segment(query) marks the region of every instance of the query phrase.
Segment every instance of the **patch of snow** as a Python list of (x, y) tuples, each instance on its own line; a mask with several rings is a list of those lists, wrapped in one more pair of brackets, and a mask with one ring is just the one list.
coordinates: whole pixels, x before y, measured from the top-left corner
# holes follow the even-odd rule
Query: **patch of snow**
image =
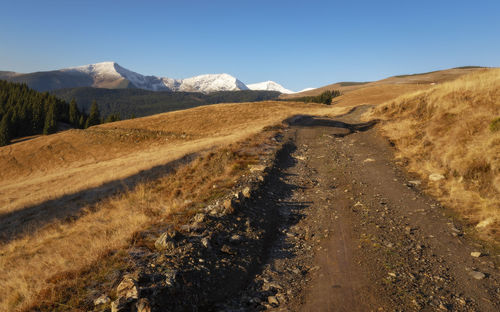
[(217, 91), (227, 91), (248, 90), (248, 87), (243, 83), (234, 77), (228, 74), (222, 73), (224, 74), (209, 74), (197, 76), (189, 78), (183, 79), (179, 87), (179, 91), (196, 91), (206, 93)]
[(297, 93), (304, 92), (316, 89), (317, 88), (306, 88), (304, 89), (297, 92)]
[(282, 93), (287, 94), (295, 93), (295, 92), (285, 88), (281, 85), (273, 81), (266, 81), (264, 82), (256, 83), (247, 85), (247, 87), (251, 90), (261, 90), (274, 91), (278, 91)]
[(84, 73), (89, 75), (93, 77), (112, 79), (117, 79), (122, 78), (120, 74), (116, 71), (115, 66), (116, 62), (102, 62), (100, 63), (92, 64), (75, 67), (67, 68), (60, 71), (75, 71)]

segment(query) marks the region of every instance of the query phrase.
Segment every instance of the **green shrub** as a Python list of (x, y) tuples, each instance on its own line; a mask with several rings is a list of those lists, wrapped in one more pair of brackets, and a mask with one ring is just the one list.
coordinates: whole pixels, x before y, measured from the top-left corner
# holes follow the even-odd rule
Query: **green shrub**
[(496, 117), (498, 118), (493, 119), (489, 126), (490, 131), (495, 132), (500, 130), (500, 117)]

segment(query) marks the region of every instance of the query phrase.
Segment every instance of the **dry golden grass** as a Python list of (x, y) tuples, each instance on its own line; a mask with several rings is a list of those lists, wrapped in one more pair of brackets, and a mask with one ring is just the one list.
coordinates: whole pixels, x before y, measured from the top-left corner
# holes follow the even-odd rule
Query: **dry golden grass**
[(337, 83), (332, 84), (315, 89), (299, 93), (291, 94), (282, 94), (279, 98), (290, 99), (305, 96), (313, 96), (318, 95), (327, 90), (340, 90), (343, 94), (347, 94), (356, 90), (378, 86), (399, 85), (407, 85), (405, 84), (419, 85), (423, 87), (433, 84), (441, 83), (453, 80), (460, 76), (479, 70), (478, 68), (455, 68), (453, 69), (443, 70), (420, 74), (411, 75), (395, 76), (380, 80), (363, 84)]
[[(145, 229), (153, 224), (174, 222), (173, 218), (179, 219), (188, 216), (212, 199), (228, 191), (249, 165), (258, 162), (259, 145), (266, 144), (272, 132), (268, 132), (248, 142), (237, 144), (212, 152), (205, 152), (203, 156), (196, 159), (163, 178), (139, 184), (136, 188), (103, 201), (94, 206), (85, 207), (79, 218), (71, 222), (55, 222), (25, 238), (14, 240), (0, 248), (0, 288), (5, 292), (0, 301), (0, 311), (12, 311), (28, 307), (35, 302), (39, 305), (47, 304), (55, 300), (68, 300), (68, 298), (61, 298), (59, 292), (49, 290), (58, 287), (62, 284), (73, 285), (80, 276), (70, 273), (71, 281), (64, 280), (64, 272), (73, 272), (87, 267), (111, 252), (122, 250), (129, 246), (134, 233)], [(56, 285), (48, 281), (55, 280)], [(43, 289), (43, 296), (39, 295)]]
[(402, 95), (420, 90), (425, 90), (431, 87), (429, 84), (389, 84), (385, 85), (374, 85), (356, 89), (346, 93), (338, 97), (333, 99), (332, 105), (339, 107), (347, 106), (368, 105), (378, 105)]
[(222, 104), (163, 114), (103, 125), (84, 130), (72, 130), (23, 142), (0, 148), (0, 214), (14, 211), (68, 194), (73, 194), (86, 189), (96, 188), (107, 182), (125, 178), (140, 172), (179, 158), (186, 154), (196, 152), (217, 145), (223, 145), (237, 141), (258, 132), (264, 127), (274, 124), (294, 114), (328, 114), (339, 110), (325, 106), (299, 103), (267, 102), (258, 103)]
[(442, 174), (447, 178), (436, 182), (429, 181), (429, 190), (448, 206), (453, 208), (465, 219), (477, 227), (480, 235), (498, 240), (500, 236), (500, 131), (492, 131), (489, 126), (495, 118), (500, 117), (500, 69), (483, 69), (449, 82), (437, 85), (430, 89), (405, 95), (376, 107), (371, 116), (384, 119), (382, 130), (396, 145), (399, 151), (398, 156), (408, 160), (410, 170), (418, 173), (425, 178), (434, 173)]
[[(15, 311), (32, 307), (34, 302), (42, 304), (63, 300), (56, 288), (66, 284), (68, 289), (82, 285), (80, 271), (103, 265), (105, 256), (128, 247), (134, 234), (158, 222), (175, 222), (171, 219), (187, 215), (201, 204), (220, 195), (231, 186), (247, 165), (255, 161), (255, 155), (240, 151), (242, 144), (251, 149), (248, 139), (262, 133), (263, 129), (296, 114), (311, 114), (326, 115), (343, 113), (347, 109), (299, 103), (266, 102), (256, 103), (216, 105), (103, 125), (83, 131), (73, 130), (12, 145), (0, 149), (0, 161), (3, 171), (0, 186), (1, 213), (10, 212), (22, 213), (28, 203), (37, 203), (52, 198), (58, 214), (82, 204), (70, 195), (95, 188), (104, 183), (121, 179), (195, 152), (205, 155), (175, 172), (156, 180), (140, 183), (132, 190), (79, 208), (76, 217), (70, 220), (49, 219), (44, 226), (7, 241), (0, 245), (0, 287), (5, 295), (0, 297), (0, 311)], [(41, 208), (34, 215), (42, 221), (49, 212)], [(0, 224), (0, 230), (6, 229), (9, 225), (3, 220)], [(22, 227), (25, 220), (17, 220), (16, 227)], [(247, 143), (230, 146), (238, 141)]]

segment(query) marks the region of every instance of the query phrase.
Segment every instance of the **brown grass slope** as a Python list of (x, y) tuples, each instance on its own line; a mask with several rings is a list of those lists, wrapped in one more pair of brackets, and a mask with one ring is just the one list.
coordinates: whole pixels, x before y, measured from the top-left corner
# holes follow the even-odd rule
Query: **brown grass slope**
[[(234, 182), (254, 160), (255, 156), (249, 155), (241, 150), (251, 148), (252, 140), (268, 127), (281, 123), (284, 119), (297, 114), (329, 115), (345, 112), (346, 108), (337, 108), (324, 105), (284, 102), (262, 102), (260, 103), (222, 104), (163, 114), (93, 127), (85, 130), (72, 130), (10, 145), (0, 148), (0, 285), (4, 295), (0, 296), (0, 311), (17, 311), (31, 306), (35, 302), (61, 300), (54, 287), (79, 280), (81, 271), (97, 268), (106, 263), (113, 267), (118, 264), (102, 260), (107, 254), (114, 254), (129, 247), (134, 234), (158, 222), (171, 222), (172, 215), (184, 214), (210, 199), (218, 196)], [(155, 171), (187, 155), (200, 155), (191, 162), (174, 171), (162, 169), (165, 173), (158, 178)], [(121, 193), (116, 194), (115, 186), (125, 179), (138, 179), (131, 189), (123, 188)], [(77, 289), (69, 296), (75, 296), (85, 290)], [(257, 145), (265, 141), (265, 137), (257, 140)]]
[(480, 68), (456, 68), (425, 73), (420, 74), (395, 76), (373, 82), (363, 83), (349, 83), (341, 82), (332, 84), (315, 89), (299, 93), (291, 94), (282, 94), (279, 98), (290, 99), (306, 96), (314, 96), (326, 91), (339, 90), (345, 94), (361, 89), (374, 87), (384, 85), (399, 85), (400, 94), (404, 94), (407, 90), (404, 89), (406, 85), (415, 85), (413, 87), (440, 83), (453, 80), (460, 76), (479, 70)]
[(454, 208), (460, 216), (467, 220), (478, 229), (480, 236), (493, 238), (498, 242), (500, 234), (500, 131), (496, 130), (494, 120), (500, 116), (500, 69), (483, 69), (461, 77), (456, 80), (437, 85), (427, 90), (404, 95), (377, 107), (371, 116), (384, 119), (382, 127), (383, 133), (391, 139), (399, 150), (398, 156), (408, 160), (410, 170), (418, 173), (427, 180), (430, 174), (437, 173), (445, 176), (444, 180), (437, 181), (429, 181), (429, 190), (448, 206)]
[(0, 148), (0, 214), (13, 212), (35, 204), (67, 194), (74, 194), (85, 189), (95, 188), (107, 182), (122, 179), (140, 172), (179, 158), (185, 155), (216, 145), (223, 145), (240, 140), (292, 115), (308, 113), (327, 113), (333, 110), (323, 105), (311, 105), (300, 103), (263, 102), (259, 103), (224, 104), (204, 107), (107, 124), (84, 130), (72, 130), (23, 142)]

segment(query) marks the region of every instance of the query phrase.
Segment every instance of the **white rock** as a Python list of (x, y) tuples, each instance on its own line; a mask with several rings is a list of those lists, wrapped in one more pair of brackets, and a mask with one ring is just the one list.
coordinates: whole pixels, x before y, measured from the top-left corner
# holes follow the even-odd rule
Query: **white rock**
[(492, 217), (490, 217), (488, 218), (484, 220), (483, 220), (476, 225), (476, 228), (483, 228), (489, 226), (492, 222), (493, 224), (494, 218)]
[(482, 255), (481, 252), (474, 251), (476, 252), (472, 252), (469, 254), (473, 257), (477, 258), (481, 256)]
[(268, 299), (268, 303), (272, 305), (278, 306), (279, 304), (279, 303), (278, 299), (274, 296), (269, 296)]
[(97, 306), (103, 304), (107, 304), (112, 300), (109, 297), (103, 294), (102, 296), (101, 294), (101, 296), (94, 300), (94, 305)]
[(434, 173), (429, 175), (429, 179), (432, 181), (437, 181), (441, 180), (445, 178), (443, 175), (436, 173)]
[(486, 277), (484, 273), (477, 271), (473, 271), (469, 272), (469, 275), (475, 279), (477, 280), (481, 280), (485, 278)]
[(137, 284), (133, 277), (129, 275), (126, 275), (122, 280), (118, 286), (117, 289), (117, 295), (118, 297), (122, 297), (128, 299), (138, 299), (138, 291)]

